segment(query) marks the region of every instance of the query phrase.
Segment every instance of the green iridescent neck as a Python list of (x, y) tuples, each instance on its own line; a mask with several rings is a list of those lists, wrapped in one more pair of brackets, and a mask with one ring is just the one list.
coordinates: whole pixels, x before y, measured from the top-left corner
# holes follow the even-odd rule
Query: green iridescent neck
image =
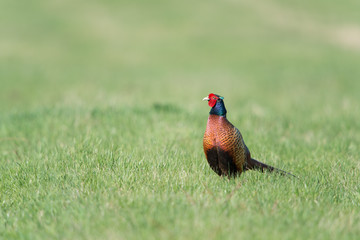
[(222, 116), (226, 117), (226, 113), (227, 113), (223, 100), (219, 100), (221, 101), (217, 101), (214, 107), (211, 108), (210, 114), (221, 116)]

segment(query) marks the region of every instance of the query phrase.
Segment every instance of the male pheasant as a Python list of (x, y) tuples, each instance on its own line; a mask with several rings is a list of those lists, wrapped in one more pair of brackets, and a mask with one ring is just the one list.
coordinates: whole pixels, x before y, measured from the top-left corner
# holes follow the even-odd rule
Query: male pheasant
[(254, 169), (262, 171), (267, 170), (270, 172), (275, 171), (285, 175), (288, 174), (294, 176), (294, 175), (260, 162), (252, 158), (251, 157), (250, 152), (245, 144), (240, 131), (229, 122), (226, 117), (227, 112), (224, 104), (223, 97), (212, 93), (203, 99), (208, 101), (208, 104), (211, 108), (210, 114), (208, 120), (206, 129), (203, 140), (203, 147), (208, 162), (211, 168), (220, 176), (236, 176), (247, 170)]

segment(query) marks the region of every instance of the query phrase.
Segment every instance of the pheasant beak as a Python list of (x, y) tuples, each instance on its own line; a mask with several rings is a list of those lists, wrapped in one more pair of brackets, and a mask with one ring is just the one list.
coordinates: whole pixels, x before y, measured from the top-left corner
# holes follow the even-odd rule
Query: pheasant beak
[(209, 101), (210, 100), (208, 96), (204, 98), (203, 97), (203, 101)]

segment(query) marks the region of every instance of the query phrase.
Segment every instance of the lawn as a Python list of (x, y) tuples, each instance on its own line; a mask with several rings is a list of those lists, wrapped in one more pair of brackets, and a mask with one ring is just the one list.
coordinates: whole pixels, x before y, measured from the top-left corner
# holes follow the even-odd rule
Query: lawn
[[(109, 1), (14, 1), (0, 1), (0, 239), (357, 239), (360, 235), (360, 79), (360, 2), (355, 0), (337, 1), (231, 0), (169, 1), (161, 0)], [(202, 147), (202, 139), (210, 109), (201, 99), (211, 92), (224, 96), (229, 119), (241, 132), (254, 158), (297, 175), (299, 179), (269, 173), (247, 172), (234, 179), (221, 178), (214, 173), (207, 164)]]

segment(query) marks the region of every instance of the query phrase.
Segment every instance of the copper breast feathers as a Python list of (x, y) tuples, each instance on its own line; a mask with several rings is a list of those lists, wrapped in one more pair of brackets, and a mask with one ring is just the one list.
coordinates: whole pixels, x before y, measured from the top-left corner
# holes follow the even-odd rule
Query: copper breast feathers
[(246, 158), (246, 154), (245, 145), (240, 131), (229, 122), (226, 117), (214, 115), (210, 115), (208, 119), (207, 125), (203, 140), (203, 145), (205, 154), (211, 168), (220, 175), (239, 174), (242, 172), (243, 168)]

